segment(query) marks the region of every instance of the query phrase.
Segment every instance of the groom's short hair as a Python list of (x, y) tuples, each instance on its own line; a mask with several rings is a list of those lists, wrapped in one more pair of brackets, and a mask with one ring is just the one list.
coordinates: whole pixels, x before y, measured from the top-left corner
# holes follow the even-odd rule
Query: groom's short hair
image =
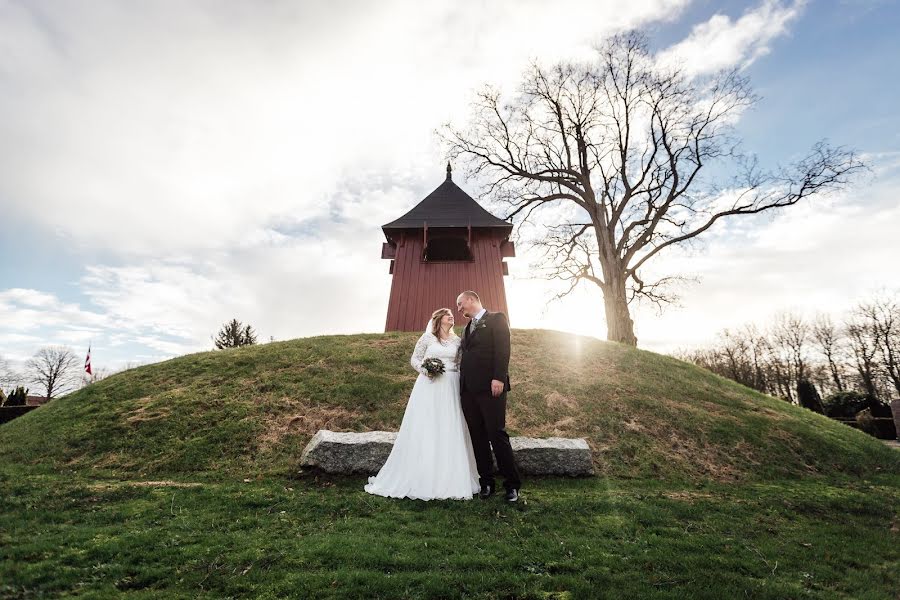
[(460, 294), (462, 296), (466, 296), (474, 299), (479, 302), (481, 302), (479, 295), (475, 292), (470, 290), (469, 291), (465, 291)]

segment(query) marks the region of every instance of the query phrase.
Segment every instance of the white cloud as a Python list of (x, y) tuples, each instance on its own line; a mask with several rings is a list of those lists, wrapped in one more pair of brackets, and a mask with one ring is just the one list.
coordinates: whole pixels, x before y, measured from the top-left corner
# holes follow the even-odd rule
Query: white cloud
[(788, 34), (788, 25), (802, 13), (807, 0), (796, 0), (787, 4), (781, 0), (764, 0), (759, 6), (746, 12), (736, 20), (722, 14), (715, 14), (706, 22), (696, 25), (688, 37), (661, 53), (660, 60), (681, 65), (687, 73), (694, 74), (710, 73), (720, 69), (738, 66), (745, 67), (770, 51), (770, 44), (777, 38)]
[(21, 332), (41, 327), (73, 326), (100, 327), (108, 323), (107, 317), (100, 313), (83, 310), (76, 304), (63, 302), (53, 295), (37, 290), (14, 288), (0, 292), (0, 323), (4, 329)]
[(52, 295), (37, 290), (17, 288), (12, 288), (0, 293), (0, 302), (17, 303), (26, 306), (38, 308), (47, 308), (57, 304), (58, 300)]
[(241, 3), (153, 3), (137, 6), (112, 2), (70, 3), (5, 3), (0, 11), (0, 150), (7, 159), (0, 166), (0, 198), (12, 199), (12, 209), (69, 238), (79, 246), (147, 256), (227, 248), (258, 238), (269, 219), (293, 214), (307, 219), (328, 217), (326, 197), (348, 174), (358, 170), (405, 169), (441, 164), (431, 132), (441, 122), (465, 109), (471, 89), (483, 81), (514, 81), (531, 56), (550, 58), (586, 52), (599, 35), (614, 28), (674, 17), (688, 0), (645, 0), (633, 3), (572, 1), (554, 4), (509, 2), (488, 4), (391, 2), (334, 4), (280, 2), (249, 6)]
[(42, 344), (94, 341), (145, 360), (210, 347), (209, 337), (232, 315), (253, 324), (264, 338), (381, 329), (388, 291), (387, 262), (379, 259), (380, 225), (402, 214), (442, 179), (442, 161), (432, 131), (445, 120), (465, 114), (472, 90), (484, 82), (513, 84), (531, 57), (549, 60), (588, 53), (599, 37), (615, 29), (675, 18), (690, 0), (643, 0), (629, 3), (570, 0), (552, 5), (509, 1), (474, 5), (453, 2), (311, 3), (275, 2), (252, 6), (235, 2), (126, 5), (100, 0), (89, 3), (0, 3), (0, 196), (3, 212), (32, 225), (36, 234), (62, 236), (73, 249), (105, 257), (87, 267), (78, 285), (90, 301), (82, 307), (63, 301), (51, 290), (6, 290), (0, 298), (0, 330), (6, 355), (26, 358)]
[[(253, 325), (264, 339), (382, 330), (391, 280), (380, 257), (381, 225), (402, 214), (442, 180), (442, 161), (431, 132), (440, 122), (463, 115), (472, 89), (484, 81), (513, 86), (531, 56), (547, 60), (585, 55), (598, 38), (613, 29), (675, 18), (688, 1), (598, 2), (571, 0), (566, 3), (427, 3), (414, 6), (398, 2), (340, 5), (312, 3), (219, 4), (208, 10), (192, 3), (130, 5), (0, 4), (0, 153), (0, 196), (8, 209), (85, 247), (109, 252), (113, 257), (87, 268), (79, 283), (91, 306), (66, 303), (47, 290), (14, 289), (0, 292), (0, 348), (7, 359), (28, 358), (41, 344), (95, 342), (95, 355), (148, 361), (211, 347), (210, 337), (232, 316)], [(790, 302), (835, 309), (868, 287), (900, 275), (886, 256), (900, 249), (886, 237), (900, 225), (900, 215), (884, 201), (900, 177), (889, 168), (877, 185), (836, 202), (833, 213), (793, 209), (774, 221), (736, 222), (709, 236), (701, 254), (672, 254), (659, 269), (701, 274), (704, 283), (685, 289), (685, 310), (670, 309), (661, 319), (645, 309), (635, 314), (641, 347), (658, 350), (707, 341), (720, 328), (768, 314)], [(766, 1), (735, 20), (717, 14), (664, 54), (686, 60), (692, 73), (751, 62), (763, 54), (802, 11), (804, 4)], [(527, 279), (529, 256), (510, 260), (513, 277), (506, 281), (515, 327), (549, 327), (605, 336), (600, 292), (587, 287), (543, 313), (543, 301), (552, 285)], [(823, 284), (822, 263), (832, 266)]]

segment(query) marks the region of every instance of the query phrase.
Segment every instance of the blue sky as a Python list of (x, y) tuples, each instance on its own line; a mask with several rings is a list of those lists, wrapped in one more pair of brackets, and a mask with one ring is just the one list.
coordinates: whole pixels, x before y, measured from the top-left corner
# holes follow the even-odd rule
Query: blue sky
[[(778, 309), (839, 314), (880, 287), (896, 289), (898, 242), (891, 239), (899, 224), (900, 122), (895, 104), (900, 91), (900, 11), (896, 1), (731, 2), (644, 0), (629, 3), (572, 1), (551, 7), (536, 3), (433, 3), (422, 9), (403, 2), (326, 4), (269, 3), (249, 9), (237, 3), (161, 3), (139, 7), (123, 2), (0, 3), (0, 219), (0, 357), (18, 365), (43, 345), (68, 344), (80, 355), (93, 342), (95, 363), (110, 369), (212, 347), (209, 337), (233, 315), (256, 326), (263, 339), (382, 330), (390, 283), (386, 263), (379, 260), (380, 225), (400, 215), (442, 181), (444, 159), (432, 131), (446, 120), (462, 121), (471, 92), (486, 81), (510, 88), (531, 57), (544, 62), (586, 56), (596, 41), (624, 26), (645, 27), (657, 52), (679, 48), (693, 67), (742, 66), (762, 100), (737, 125), (745, 146), (769, 165), (795, 160), (820, 138), (857, 148), (873, 170), (845, 195), (717, 231), (695, 252), (674, 253), (658, 266), (701, 277), (700, 283), (685, 288), (681, 305), (662, 313), (636, 307), (639, 346), (658, 351), (703, 344), (722, 328), (765, 319)], [(507, 284), (513, 324), (605, 335), (599, 291), (586, 289), (545, 310), (553, 285), (529, 279), (528, 257), (519, 255)], [(585, 15), (575, 24), (565, 14)]]

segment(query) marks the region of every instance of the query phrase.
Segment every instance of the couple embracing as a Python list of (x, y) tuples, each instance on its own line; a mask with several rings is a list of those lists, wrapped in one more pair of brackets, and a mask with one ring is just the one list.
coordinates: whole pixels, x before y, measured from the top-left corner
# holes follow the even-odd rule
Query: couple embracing
[[(505, 427), (506, 397), (510, 387), (508, 368), (510, 353), (510, 332), (506, 316), (501, 312), (490, 312), (483, 307), (477, 292), (465, 291), (457, 297), (457, 308), (469, 321), (461, 339), (453, 332), (454, 318), (451, 309), (441, 308), (434, 312), (411, 357), (411, 364), (420, 374), (414, 385), (391, 453), (377, 475), (369, 478), (364, 491), (381, 496), (427, 500), (438, 499), (471, 499), (476, 492), (484, 500), (496, 491), (492, 454), (492, 448), (506, 493), (505, 500), (517, 502), (521, 480)], [(442, 363), (442, 372), (434, 374), (435, 359)]]

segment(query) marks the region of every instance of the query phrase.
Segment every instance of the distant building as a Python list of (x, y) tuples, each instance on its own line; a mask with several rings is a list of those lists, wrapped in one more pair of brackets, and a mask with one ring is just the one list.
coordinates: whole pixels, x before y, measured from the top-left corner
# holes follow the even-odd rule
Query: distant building
[(515, 256), (514, 244), (508, 240), (514, 225), (492, 215), (452, 181), (450, 165), (448, 163), (446, 180), (430, 194), (402, 217), (381, 227), (387, 241), (382, 245), (382, 259), (390, 259), (389, 273), (393, 275), (385, 331), (422, 331), (434, 309), (448, 307), (457, 315), (455, 305), (457, 295), (464, 290), (476, 291), (487, 309), (509, 314), (503, 276), (508, 274), (508, 264), (502, 259)]
[(26, 398), (26, 406), (40, 406), (48, 402), (48, 398), (41, 396), (28, 395)]

